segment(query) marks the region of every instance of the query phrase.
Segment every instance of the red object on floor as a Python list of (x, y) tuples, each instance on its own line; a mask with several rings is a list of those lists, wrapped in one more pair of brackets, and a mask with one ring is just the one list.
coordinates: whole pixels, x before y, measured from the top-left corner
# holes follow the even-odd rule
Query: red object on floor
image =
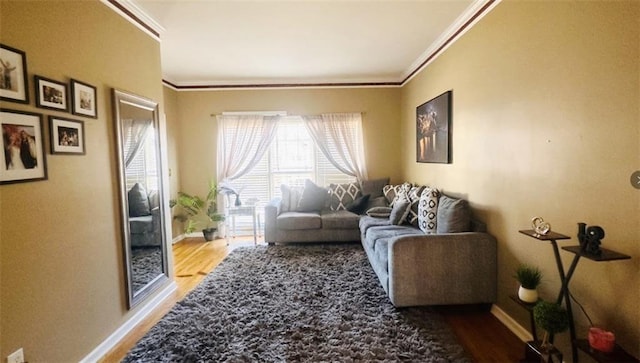
[(588, 337), (589, 344), (592, 348), (604, 352), (610, 352), (614, 350), (615, 344), (615, 335), (611, 332), (601, 329), (602, 328), (590, 327)]

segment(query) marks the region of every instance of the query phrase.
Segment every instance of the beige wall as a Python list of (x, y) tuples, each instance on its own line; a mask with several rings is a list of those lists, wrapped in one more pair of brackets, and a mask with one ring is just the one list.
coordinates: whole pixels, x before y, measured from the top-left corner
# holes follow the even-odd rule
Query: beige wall
[[(162, 102), (159, 43), (126, 21), (99, 1), (42, 2), (0, 1), (0, 42), (25, 51), (28, 60), (30, 105), (2, 102), (1, 107), (79, 119), (85, 121), (86, 151), (85, 156), (47, 155), (49, 180), (0, 186), (1, 214), (0, 270), (2, 278), (0, 286), (0, 359), (20, 347), (24, 348), (26, 359), (31, 362), (68, 362), (82, 359), (124, 322), (132, 314), (126, 310), (120, 229), (114, 134), (110, 88), (115, 87)], [(35, 108), (33, 77), (34, 73), (66, 83), (72, 77), (97, 87), (98, 119), (78, 117), (67, 113)]]
[[(631, 173), (640, 168), (640, 2), (524, 2), (506, 1), (499, 5), (414, 79), (402, 89), (402, 171), (406, 179), (434, 186), (467, 198), (499, 241), (499, 289), (498, 306), (527, 327), (527, 315), (507, 297), (517, 291), (513, 275), (517, 263), (524, 262), (540, 266), (545, 274), (541, 291), (543, 299), (555, 300), (560, 287), (551, 246), (519, 234), (517, 230), (529, 228), (531, 217), (541, 216), (551, 224), (553, 230), (573, 237), (572, 241), (562, 242), (562, 246), (576, 244), (577, 221), (602, 226), (606, 232), (603, 246), (633, 256), (632, 260), (604, 263), (581, 260), (571, 284), (572, 293), (585, 307), (594, 322), (613, 330), (621, 344), (636, 355), (640, 355), (640, 311), (637, 307), (640, 296), (640, 191), (632, 188), (629, 181)], [(419, 164), (415, 162), (415, 107), (451, 88), (453, 92), (453, 164)], [(587, 321), (577, 307), (578, 336), (585, 337)], [(561, 251), (564, 264), (568, 266), (573, 255)], [(567, 344), (566, 333), (559, 342)]]
[(180, 124), (180, 153), (179, 158), (181, 187), (188, 192), (201, 194), (205, 192), (207, 180), (216, 176), (216, 121), (212, 115), (233, 111), (286, 111), (292, 115), (310, 115), (328, 112), (363, 112), (364, 134), (369, 174), (371, 178), (389, 176), (398, 180), (400, 173), (395, 162), (399, 157), (399, 98), (400, 90), (396, 88), (338, 88), (334, 89), (291, 89), (179, 92), (178, 97)]
[[(173, 199), (177, 197), (177, 191), (180, 190), (180, 167), (178, 161), (178, 145), (180, 138), (180, 122), (178, 102), (178, 93), (174, 90), (167, 87), (163, 87), (164, 108), (166, 119), (166, 132), (167, 134), (169, 179), (169, 197)], [(182, 224), (172, 219), (172, 238), (176, 239), (181, 235)]]

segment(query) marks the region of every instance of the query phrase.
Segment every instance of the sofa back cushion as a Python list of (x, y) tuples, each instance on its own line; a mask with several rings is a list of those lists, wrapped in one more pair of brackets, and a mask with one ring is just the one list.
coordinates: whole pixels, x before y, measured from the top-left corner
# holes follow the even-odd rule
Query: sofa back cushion
[(361, 191), (363, 195), (370, 195), (370, 198), (373, 199), (384, 196), (383, 189), (385, 185), (389, 184), (390, 178), (381, 178), (377, 179), (367, 180), (360, 181)]
[(327, 189), (318, 186), (310, 180), (306, 178), (305, 182), (305, 186), (303, 191), (298, 202), (296, 210), (300, 212), (304, 212), (319, 211), (325, 209), (329, 194)]
[(142, 184), (136, 183), (128, 192), (129, 216), (132, 217), (146, 216), (151, 214), (147, 193)]
[(437, 233), (453, 233), (466, 232), (470, 231), (471, 222), (470, 211), (468, 204), (466, 200), (452, 198), (441, 194), (438, 204), (437, 215)]

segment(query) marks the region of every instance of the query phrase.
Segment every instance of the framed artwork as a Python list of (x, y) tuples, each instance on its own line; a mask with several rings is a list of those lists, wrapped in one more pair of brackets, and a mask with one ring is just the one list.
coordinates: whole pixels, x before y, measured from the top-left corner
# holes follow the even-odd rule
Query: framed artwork
[(417, 107), (416, 112), (416, 138), (417, 162), (424, 163), (451, 163), (451, 107), (452, 91), (448, 91)]
[(2, 130), (2, 143), (3, 149), (2, 162), (0, 165), (0, 184), (14, 183), (47, 179), (46, 160), (44, 150), (44, 139), (42, 114), (4, 109), (0, 109), (0, 126)]
[(27, 75), (27, 65), (25, 52), (2, 44), (0, 44), (0, 99), (8, 101), (23, 103), (29, 103), (29, 99)]
[(34, 75), (36, 92), (36, 107), (51, 109), (64, 111), (68, 111), (68, 98), (67, 85), (63, 83), (42, 77)]
[(51, 154), (70, 154), (85, 155), (85, 143), (84, 122), (82, 121), (63, 118), (55, 116), (49, 116)]
[(97, 92), (95, 87), (77, 80), (71, 79), (71, 97), (72, 113), (76, 115), (85, 116), (95, 118), (97, 118)]

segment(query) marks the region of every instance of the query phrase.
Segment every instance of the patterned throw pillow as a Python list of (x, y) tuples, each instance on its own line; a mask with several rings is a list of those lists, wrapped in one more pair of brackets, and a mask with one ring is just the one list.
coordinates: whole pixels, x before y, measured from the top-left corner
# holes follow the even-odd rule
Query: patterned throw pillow
[(385, 185), (383, 188), (383, 193), (390, 207), (392, 207), (398, 193), (402, 191), (409, 192), (412, 186), (410, 183), (406, 182), (398, 185)]
[(424, 186), (414, 186), (408, 191), (407, 195), (410, 202), (410, 209), (406, 219), (407, 222), (412, 225), (418, 227), (418, 211), (420, 198), (422, 193), (425, 188)]
[(418, 227), (426, 234), (435, 234), (437, 230), (437, 215), (439, 196), (440, 194), (437, 188), (425, 188), (420, 197), (418, 209)]
[(339, 184), (329, 184), (329, 206), (331, 211), (345, 210), (348, 205), (358, 198), (362, 196), (360, 187), (358, 182), (353, 183)]

